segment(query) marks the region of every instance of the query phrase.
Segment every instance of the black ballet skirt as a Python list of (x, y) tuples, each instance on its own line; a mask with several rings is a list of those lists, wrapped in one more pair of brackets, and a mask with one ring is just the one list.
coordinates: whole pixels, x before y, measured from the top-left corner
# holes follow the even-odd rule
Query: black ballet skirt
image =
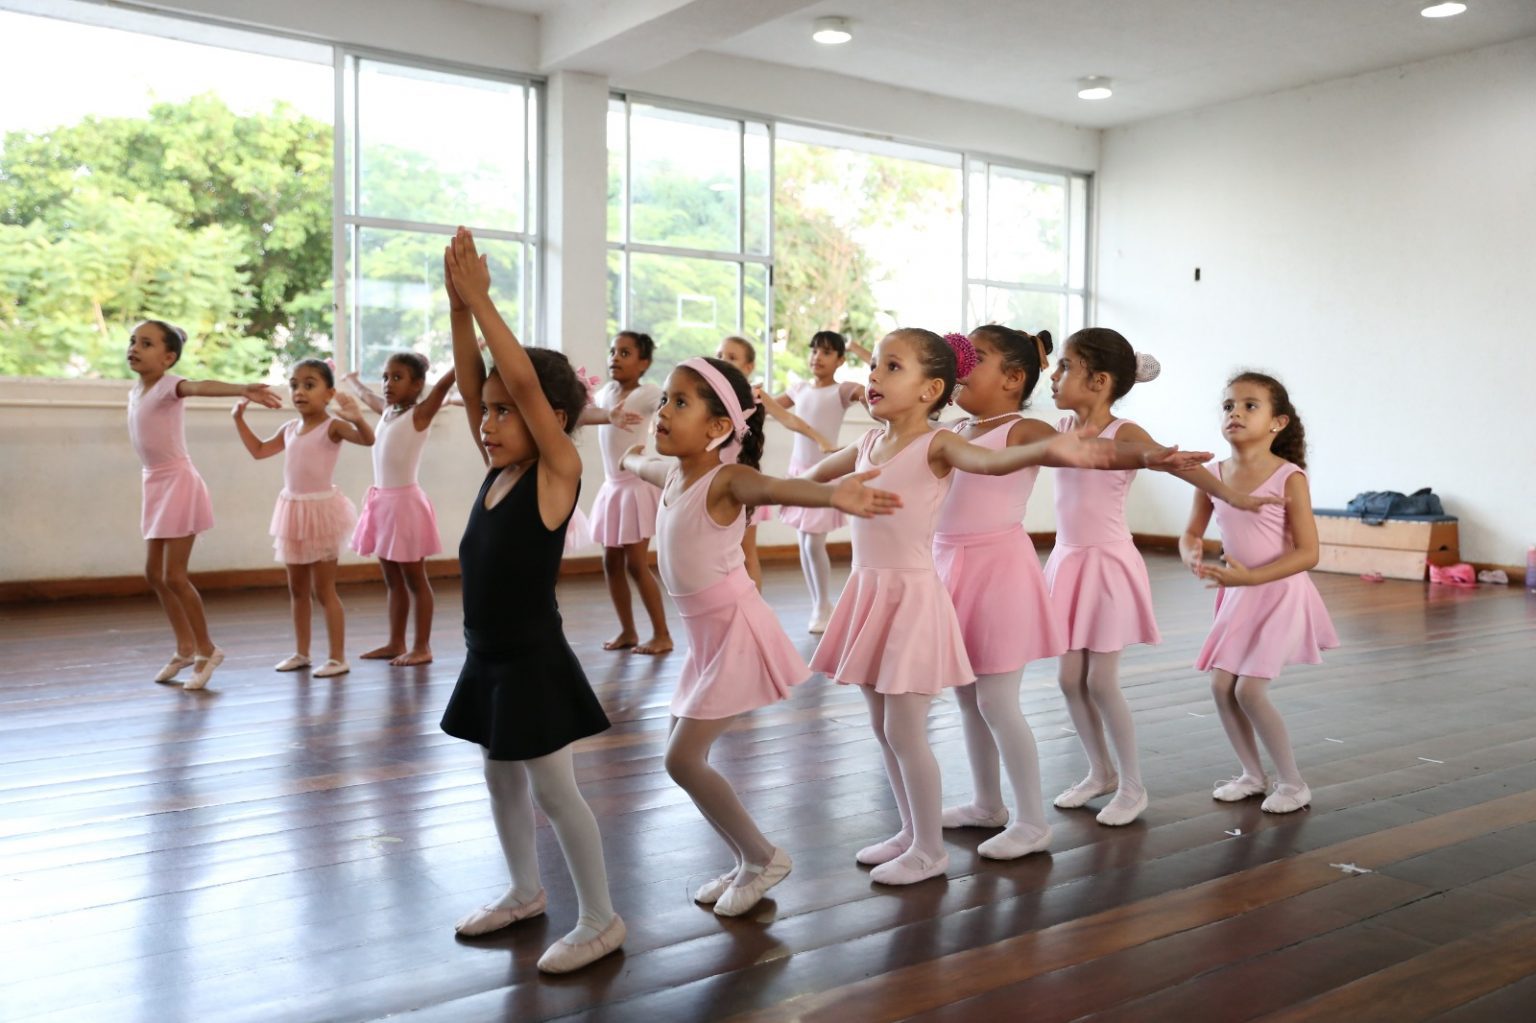
[(564, 634), (555, 591), (569, 518), (553, 531), (544, 526), (538, 507), (537, 464), (529, 467), (493, 509), (485, 508), (485, 496), (501, 470), (490, 471), (472, 508), (460, 546), (466, 656), (440, 725), (447, 734), (482, 745), (493, 760), (525, 760), (552, 754), (576, 740), (604, 731), (611, 726)]

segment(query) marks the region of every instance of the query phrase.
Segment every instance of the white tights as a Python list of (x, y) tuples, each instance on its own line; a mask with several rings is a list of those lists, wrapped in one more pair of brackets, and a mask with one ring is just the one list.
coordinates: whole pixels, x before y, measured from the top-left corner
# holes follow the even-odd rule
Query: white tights
[[(1118, 676), (1119, 652), (1100, 652), (1073, 650), (1062, 654), (1059, 663), (1059, 683), (1066, 700), (1070, 716), (1089, 761), (1089, 773), (1084, 782), (1103, 784), (1118, 774), (1119, 786), (1116, 800), (1132, 801), (1139, 799), (1143, 791), (1134, 727), (1130, 710), (1120, 688)], [(1119, 767), (1110, 758), (1110, 743)]]
[(740, 868), (750, 865), (760, 868), (767, 866), (774, 853), (774, 846), (764, 837), (728, 780), (709, 763), (709, 752), (716, 739), (731, 726), (734, 718), (711, 720), (673, 718), (665, 760), (666, 771), (688, 794), (706, 820), (729, 847), (735, 860), (736, 878), (744, 886), (755, 878), (754, 872), (743, 872)]
[(534, 799), (551, 822), (576, 889), (579, 917), (576, 928), (564, 937), (571, 944), (595, 939), (614, 918), (608, 886), (601, 839), (594, 815), (577, 787), (570, 745), (543, 757), (520, 761), (491, 760), (487, 754), (484, 765), (495, 826), (513, 882), (495, 907), (510, 908), (530, 901), (541, 891), (537, 850)]
[(798, 532), (798, 541), (801, 565), (812, 599), (813, 617), (824, 619), (830, 614), (833, 604), (830, 577), (830, 562), (827, 550), (827, 534)]
[(1016, 803), (1013, 822), (1043, 834), (1046, 828), (1037, 746), (1033, 735), (1019, 705), (1022, 670), (1015, 672), (980, 675), (974, 685), (957, 687), (967, 754), (973, 783), (973, 806), (978, 817), (990, 816), (1004, 808), (998, 757), (1006, 769)]
[(1269, 680), (1246, 676), (1238, 677), (1228, 672), (1217, 670), (1212, 673), (1212, 692), (1222, 724), (1243, 768), (1244, 775), (1259, 782), (1265, 777), (1256, 739), (1261, 740), (1274, 763), (1280, 784), (1299, 786), (1303, 784), (1283, 719), (1269, 697)]
[(901, 829), (891, 841), (930, 863), (944, 855), (942, 833), (942, 789), (938, 764), (927, 739), (927, 718), (932, 696), (921, 694), (884, 695), (867, 686), (860, 686), (868, 705), (872, 727), (881, 746), (886, 770), (901, 820)]

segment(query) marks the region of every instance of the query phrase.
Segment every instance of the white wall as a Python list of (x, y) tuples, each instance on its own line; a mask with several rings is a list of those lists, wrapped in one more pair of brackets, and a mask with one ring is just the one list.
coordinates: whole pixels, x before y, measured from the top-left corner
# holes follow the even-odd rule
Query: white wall
[[(1121, 412), (1144, 422), (1158, 439), (1223, 451), (1216, 421), (1224, 378), (1239, 366), (1268, 369), (1285, 381), (1307, 425), (1315, 506), (1340, 506), (1359, 490), (1434, 488), (1460, 522), (1465, 559), (1518, 565), (1536, 536), (1536, 448), (1523, 415), (1536, 388), (1536, 335), (1530, 309), (1536, 294), (1536, 38), (1106, 131), (1099, 174), (1098, 320), (1162, 359), (1164, 377), (1128, 395)], [(1142, 481), (1133, 492), (1132, 529), (1163, 534), (1181, 532), (1189, 504), (1187, 487), (1164, 477)]]

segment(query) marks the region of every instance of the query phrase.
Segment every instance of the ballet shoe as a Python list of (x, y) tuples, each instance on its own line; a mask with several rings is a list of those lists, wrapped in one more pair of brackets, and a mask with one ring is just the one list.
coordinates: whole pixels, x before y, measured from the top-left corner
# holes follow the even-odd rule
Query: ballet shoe
[(877, 883), (894, 886), (910, 885), (945, 873), (949, 864), (949, 857), (947, 853), (941, 854), (937, 859), (931, 860), (910, 850), (901, 856), (877, 867), (870, 873), (870, 878)]
[(274, 666), (277, 672), (290, 672), (299, 670), (311, 666), (311, 660), (307, 655), (293, 654)]
[(154, 677), (154, 682), (163, 683), (173, 680), (181, 670), (194, 664), (195, 658), (191, 656), (184, 656), (177, 653), (166, 663)]
[(1213, 799), (1225, 802), (1239, 802), (1255, 796), (1263, 796), (1268, 790), (1269, 785), (1267, 777), (1254, 782), (1248, 775), (1244, 774), (1219, 783), (1212, 793)]
[(201, 690), (206, 687), (214, 672), (223, 662), (225, 658), (224, 652), (216, 647), (210, 656), (198, 656), (194, 659), (195, 669), (194, 676), (184, 684), (184, 690)]
[(1019, 858), (1032, 853), (1044, 851), (1048, 848), (1052, 833), (1049, 827), (1045, 828), (1044, 833), (1034, 838), (1026, 838), (1014, 833), (1015, 829), (1023, 829), (1030, 826), (1018, 824), (982, 842), (978, 847), (978, 853), (985, 858), (999, 860), (1010, 860)]
[(731, 884), (721, 895), (714, 906), (714, 912), (720, 916), (739, 916), (750, 910), (763, 898), (767, 891), (779, 883), (791, 872), (793, 866), (790, 856), (781, 848), (776, 848), (769, 863), (761, 868), (750, 864), (742, 866), (741, 871), (756, 875), (746, 885)]
[(856, 854), (856, 861), (860, 864), (868, 866), (877, 866), (888, 862), (905, 853), (910, 846), (910, 843), (903, 843), (895, 837), (867, 846), (859, 850)]
[(1297, 786), (1281, 783), (1261, 804), (1261, 809), (1265, 812), (1277, 814), (1293, 813), (1309, 806), (1311, 801), (1310, 788), (1304, 784)]
[(474, 937), (500, 930), (517, 922), (541, 915), (547, 910), (547, 897), (545, 891), (541, 889), (533, 898), (526, 902), (508, 907), (489, 905), (473, 911), (455, 924), (456, 933), (465, 937)]
[(733, 869), (701, 885), (694, 895), (694, 902), (704, 905), (714, 905), (734, 880), (737, 872)]
[(547, 949), (538, 961), (538, 968), (541, 972), (556, 974), (572, 972), (601, 959), (619, 948), (627, 935), (626, 927), (621, 917), (615, 914), (612, 920), (597, 937), (588, 941), (573, 944), (561, 939)]
[(312, 678), (328, 678), (343, 675), (350, 672), (350, 668), (347, 662), (332, 658), (327, 660), (321, 668), (312, 672)]
[(1096, 782), (1090, 777), (1070, 787), (1055, 797), (1053, 803), (1057, 808), (1068, 809), (1082, 807), (1095, 798), (1116, 791), (1118, 787), (1118, 778), (1112, 775), (1106, 782)]
[(819, 635), (824, 634), (829, 623), (830, 614), (813, 616), (808, 623), (807, 630), (808, 634)]
[(1127, 805), (1117, 796), (1095, 817), (1099, 824), (1115, 827), (1127, 825), (1135, 821), (1147, 807), (1149, 800), (1148, 793), (1143, 789), (1139, 796)]
[(942, 813), (942, 827), (946, 829), (969, 828), (1001, 828), (1007, 825), (1010, 814), (1006, 807), (992, 814), (979, 814), (973, 804), (945, 808)]

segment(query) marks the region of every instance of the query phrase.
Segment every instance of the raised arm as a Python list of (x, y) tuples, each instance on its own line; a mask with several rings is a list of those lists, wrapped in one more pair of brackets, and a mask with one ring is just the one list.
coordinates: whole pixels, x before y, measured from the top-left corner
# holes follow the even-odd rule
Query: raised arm
[(800, 417), (789, 411), (773, 396), (759, 388), (758, 396), (766, 412), (789, 430), (808, 437), (815, 442), (825, 455), (838, 450), (838, 446), (813, 428)]
[[(472, 235), (467, 229), (460, 227), (448, 251), (452, 283), (468, 307), (481, 331), (500, 375), (530, 432), (538, 450), (541, 473), (569, 484), (571, 504), (575, 498), (575, 487), (581, 475), (581, 460), (575, 444), (544, 394), (535, 369), (525, 349), (501, 317), (489, 295), (490, 276), (485, 257), (478, 254)], [(456, 341), (456, 367), (459, 366)]]
[(451, 368), (436, 382), (426, 395), (413, 409), (413, 426), (418, 431), (426, 429), (445, 403), (456, 379), (456, 368)]
[(1304, 473), (1295, 472), (1286, 480), (1285, 489), (1286, 518), (1294, 548), (1267, 564), (1255, 567), (1244, 566), (1228, 555), (1225, 566), (1203, 565), (1198, 574), (1216, 587), (1229, 587), (1264, 584), (1307, 571), (1316, 566), (1319, 559), (1319, 544), (1314, 517), (1311, 508), (1309, 488)]
[(357, 399), (345, 393), (337, 393), (336, 400), (338, 418), (331, 418), (328, 428), (332, 439), (338, 441), (345, 441), (364, 446), (372, 446), (375, 441), (375, 434), (371, 425), (363, 415)]
[(376, 414), (383, 414), (386, 408), (383, 398), (366, 385), (362, 380), (358, 371), (354, 370), (344, 375), (343, 379), (352, 389), (355, 394)]
[(847, 350), (856, 356), (865, 363), (872, 363), (872, 350), (850, 339), (846, 343)]
[(177, 383), (177, 393), (179, 397), (203, 396), (218, 397), (239, 397), (252, 401), (269, 408), (280, 408), (282, 404), (281, 400), (266, 384), (256, 383), (239, 384), (213, 380), (193, 380), (183, 379)]
[(246, 422), (244, 418), (245, 409), (251, 399), (242, 397), (233, 407), (231, 413), (238, 435), (249, 453), (258, 460), (270, 457), (280, 452), (285, 448), (286, 432), (281, 428), (272, 436), (264, 440), (259, 439)]
[(444, 282), (449, 305), (455, 380), (460, 394), (471, 434), (485, 465), (489, 465), (489, 457), (481, 437), (480, 427), (483, 413), (482, 390), (487, 374), (471, 312), (455, 286), (450, 264), (450, 249), (445, 248), (444, 261)]

